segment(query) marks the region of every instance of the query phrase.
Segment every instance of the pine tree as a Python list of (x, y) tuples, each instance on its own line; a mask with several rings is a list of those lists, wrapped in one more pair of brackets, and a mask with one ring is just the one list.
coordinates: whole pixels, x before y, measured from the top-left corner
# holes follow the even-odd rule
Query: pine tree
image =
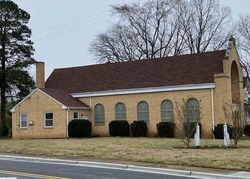
[(15, 91), (20, 94), (24, 93), (27, 94), (27, 90), (31, 89), (34, 85), (33, 79), (28, 75), (27, 68), (36, 61), (32, 58), (33, 52), (34, 54), (33, 44), (30, 39), (31, 35), (31, 31), (27, 25), (31, 16), (25, 11), (19, 8), (17, 4), (10, 0), (1, 0), (0, 3), (0, 74), (1, 108), (1, 135), (7, 135), (8, 131), (6, 125), (6, 110), (7, 96)]

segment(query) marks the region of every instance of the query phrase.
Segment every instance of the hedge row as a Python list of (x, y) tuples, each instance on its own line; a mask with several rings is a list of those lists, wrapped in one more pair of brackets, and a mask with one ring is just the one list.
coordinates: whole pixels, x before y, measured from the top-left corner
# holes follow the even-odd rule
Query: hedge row
[(148, 130), (147, 123), (143, 121), (133, 121), (132, 125), (131, 123), (131, 128), (132, 136), (137, 137), (146, 137), (147, 135)]
[[(109, 125), (109, 130), (110, 136), (130, 136), (129, 125), (129, 123), (128, 122), (124, 120), (125, 121), (111, 121)], [(175, 131), (175, 123), (171, 122), (161, 122), (157, 124), (157, 128), (158, 136), (161, 137), (174, 137)], [(133, 121), (133, 122), (131, 125), (131, 135), (135, 137), (146, 137), (147, 135), (148, 130), (147, 123), (143, 121)], [(190, 134), (190, 137), (193, 137), (195, 133), (196, 127), (197, 122), (190, 122), (188, 123), (184, 123), (183, 125), (184, 129), (187, 134)], [(200, 134), (201, 132), (201, 125), (202, 124), (198, 123), (200, 126)]]
[[(130, 131), (132, 136), (137, 137), (146, 137), (148, 132), (148, 127), (146, 122), (142, 121), (134, 121), (131, 125), (125, 120), (114, 120), (116, 121), (111, 121), (109, 124), (109, 130), (110, 136), (122, 136), (120, 137), (126, 136), (130, 136)], [(76, 119), (78, 120), (73, 120), (69, 122), (68, 129), (69, 136), (70, 138), (91, 137), (92, 127), (92, 125), (90, 121), (86, 120), (82, 120)], [(157, 128), (158, 134), (161, 137), (174, 137), (174, 134), (175, 124), (170, 122), (161, 122), (157, 124)]]
[[(87, 137), (91, 137), (92, 127), (91, 122), (87, 120), (72, 120), (69, 124), (68, 129), (70, 139), (71, 138)], [(114, 120), (116, 121), (111, 121), (109, 124), (109, 130), (110, 136), (130, 136), (130, 124), (125, 120)], [(161, 137), (174, 137), (175, 125), (175, 123), (169, 122), (161, 122), (157, 124), (157, 128), (158, 136)], [(132, 136), (137, 137), (146, 137), (148, 132), (148, 130), (147, 123), (143, 121), (134, 121), (131, 125), (131, 132)], [(222, 139), (224, 138), (224, 134), (223, 125), (225, 124), (217, 124), (213, 132), (215, 139)], [(183, 130), (187, 133), (191, 134), (191, 137), (193, 137), (195, 133), (196, 124), (198, 124), (194, 122), (190, 122), (192, 123), (184, 123), (183, 126), (185, 130)], [(250, 125), (245, 125), (244, 130), (245, 135), (246, 135), (250, 136)], [(228, 132), (230, 136), (230, 138), (232, 138), (232, 134), (234, 130), (229, 124), (228, 126)], [(201, 131), (201, 125), (199, 122), (200, 128), (200, 133)]]
[(129, 131), (130, 126), (128, 122), (129, 121), (123, 120), (119, 120), (121, 121), (115, 120), (117, 121), (111, 121), (109, 124), (109, 130), (110, 136), (122, 136), (120, 137), (126, 136), (130, 136), (130, 129)]
[[(224, 139), (224, 124), (217, 124), (217, 127), (216, 125), (213, 132), (215, 139)], [(227, 127), (230, 138), (232, 138), (232, 130), (231, 126), (227, 124)]]
[[(130, 136), (130, 128), (131, 130), (131, 135), (134, 137), (146, 137), (148, 132), (148, 127), (146, 122), (142, 121), (133, 121), (132, 125), (131, 123), (131, 129), (128, 122), (124, 120), (123, 121), (119, 121), (115, 120), (116, 121), (111, 121), (109, 124), (109, 130), (110, 136)], [(175, 124), (171, 122), (161, 122), (157, 124), (157, 126), (158, 136), (163, 137), (174, 137)]]
[(79, 119), (75, 120), (70, 121), (69, 125), (68, 126), (68, 133), (70, 138), (88, 137), (91, 137), (92, 126), (90, 121), (81, 119), (82, 120)]
[(244, 134), (248, 136), (250, 136), (250, 125), (245, 125), (244, 130)]
[[(215, 139), (224, 139), (224, 124), (217, 124), (217, 126), (215, 126), (215, 128), (213, 132)], [(228, 132), (231, 139), (232, 139), (232, 137), (235, 131), (235, 128), (230, 126), (230, 125), (227, 124)], [(244, 133), (245, 135), (250, 136), (250, 125), (245, 125), (244, 129)], [(241, 135), (243, 135), (242, 133)]]
[(171, 122), (161, 122), (157, 124), (157, 128), (158, 136), (161, 137), (174, 137), (175, 123)]
[[(125, 120), (114, 120), (116, 121), (111, 121), (109, 124), (109, 130), (110, 136), (119, 136), (123, 137), (126, 136), (130, 136), (130, 132), (133, 137), (146, 137), (148, 132), (148, 127), (146, 122), (142, 121), (134, 121), (131, 125)], [(86, 120), (80, 120), (76, 119), (78, 120), (72, 120), (69, 124), (68, 128), (69, 136), (70, 138), (89, 137), (91, 137), (92, 127), (92, 125), (90, 121)], [(161, 122), (157, 124), (157, 128), (158, 136), (161, 137), (174, 137), (175, 131), (175, 123), (171, 122)], [(183, 126), (186, 132), (189, 134), (191, 133), (191, 137), (193, 137), (195, 132), (196, 124), (198, 123), (192, 122), (190, 123), (184, 123)], [(215, 133), (216, 133), (218, 137), (220, 134), (220, 128), (216, 128)], [(199, 124), (200, 126), (200, 132), (201, 130), (201, 124)]]
[[(130, 136), (130, 126), (128, 122), (129, 121), (123, 120), (114, 120), (116, 121), (111, 121), (109, 124), (109, 130), (110, 136), (122, 136), (120, 137), (126, 136)], [(147, 136), (148, 128), (146, 122), (142, 121), (133, 121), (133, 123), (131, 125), (131, 130), (132, 136), (137, 137), (145, 137)]]

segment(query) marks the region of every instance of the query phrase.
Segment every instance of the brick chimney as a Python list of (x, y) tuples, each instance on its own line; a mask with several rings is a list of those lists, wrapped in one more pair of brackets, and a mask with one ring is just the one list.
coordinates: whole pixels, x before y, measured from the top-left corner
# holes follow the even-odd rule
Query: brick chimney
[(37, 62), (36, 65), (36, 87), (39, 88), (45, 88), (45, 75), (44, 62)]

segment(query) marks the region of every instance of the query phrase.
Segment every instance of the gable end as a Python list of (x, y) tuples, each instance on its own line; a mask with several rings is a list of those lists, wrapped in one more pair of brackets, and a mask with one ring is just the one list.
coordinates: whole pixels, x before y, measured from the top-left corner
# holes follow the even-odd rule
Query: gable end
[(67, 109), (68, 107), (52, 97), (38, 88), (37, 88), (34, 90), (27, 96), (16, 105), (9, 111), (13, 113), (14, 113), (16, 109), (16, 107), (20, 105), (21, 104), (26, 100), (33, 94), (38, 91), (45, 95), (54, 101), (62, 106), (62, 109)]

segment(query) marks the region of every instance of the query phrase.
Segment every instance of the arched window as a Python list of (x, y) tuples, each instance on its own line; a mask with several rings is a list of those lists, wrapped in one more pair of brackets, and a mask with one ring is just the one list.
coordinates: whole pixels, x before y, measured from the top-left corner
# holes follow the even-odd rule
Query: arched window
[(238, 67), (236, 62), (234, 61), (232, 62), (231, 71), (231, 88), (232, 102), (238, 104), (236, 103), (240, 102), (240, 80)]
[(101, 104), (97, 104), (95, 107), (94, 111), (95, 119), (95, 123), (98, 124), (104, 124), (105, 122), (104, 106)]
[(187, 118), (188, 122), (199, 122), (200, 120), (200, 108), (199, 103), (196, 99), (192, 98), (190, 99), (186, 102), (187, 112)]
[(137, 111), (137, 116), (138, 120), (142, 121), (149, 122), (149, 108), (148, 104), (144, 101), (143, 101), (139, 103), (138, 102)]
[(126, 120), (126, 109), (125, 104), (121, 103), (117, 103), (115, 107), (115, 119), (118, 120)]
[(173, 122), (173, 117), (174, 119), (173, 112), (173, 105), (171, 101), (170, 100), (166, 100), (162, 102), (161, 105), (161, 121), (164, 122)]

